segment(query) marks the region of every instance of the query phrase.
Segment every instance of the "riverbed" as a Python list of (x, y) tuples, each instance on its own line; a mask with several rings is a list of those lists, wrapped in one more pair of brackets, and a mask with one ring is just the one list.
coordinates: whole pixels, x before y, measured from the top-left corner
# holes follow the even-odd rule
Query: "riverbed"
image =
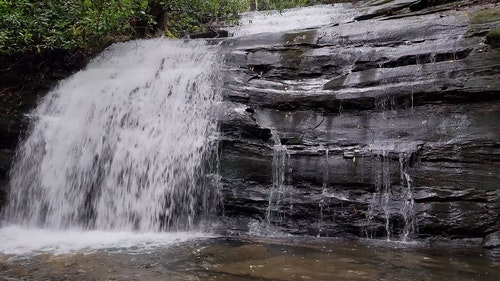
[(89, 248), (62, 254), (42, 250), (20, 255), (0, 255), (0, 280), (199, 280), (496, 280), (500, 273), (500, 263), (496, 254), (464, 242), (453, 244), (433, 244), (429, 242), (412, 242), (406, 243), (381, 240), (324, 238), (308, 237), (282, 237), (276, 238), (254, 237), (192, 237), (183, 241), (172, 243), (124, 247), (113, 247), (93, 250)]

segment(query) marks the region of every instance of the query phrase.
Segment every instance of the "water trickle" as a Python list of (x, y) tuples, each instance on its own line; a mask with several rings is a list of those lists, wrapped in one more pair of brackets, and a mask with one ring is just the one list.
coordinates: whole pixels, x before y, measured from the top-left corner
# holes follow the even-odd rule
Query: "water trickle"
[(272, 173), (272, 185), (269, 192), (268, 207), (266, 213), (266, 221), (269, 225), (272, 222), (279, 222), (285, 220), (285, 213), (280, 211), (281, 208), (286, 195), (287, 182), (288, 169), (290, 169), (289, 162), (290, 155), (285, 145), (282, 145), (278, 137), (273, 133), (275, 141), (273, 148)]
[(387, 153), (384, 149), (381, 156), (382, 170), (382, 181), (378, 184), (377, 188), (377, 192), (381, 195), (381, 204), (385, 220), (385, 226), (386, 236), (389, 241), (391, 236), (390, 221), (390, 212), (389, 205), (391, 198), (391, 182), (390, 167), (389, 158), (387, 157)]
[[(419, 80), (420, 73), (422, 69), (422, 63), (419, 55), (416, 55), (416, 70), (414, 74), (414, 80), (417, 81)], [(410, 88), (411, 86), (409, 101), (409, 106), (407, 106), (407, 108), (409, 107), (410, 108), (410, 112), (413, 113), (414, 111), (414, 92), (415, 92), (413, 83), (412, 82)], [(432, 54), (431, 57), (432, 59)]]
[(325, 205), (325, 199), (322, 197), (319, 202), (318, 204), (319, 210), (318, 226), (317, 227), (318, 231), (316, 235), (316, 237), (321, 237), (324, 231), (323, 228), (323, 223), (324, 219), (323, 216), (323, 212)]
[(217, 124), (213, 112), (220, 95), (217, 85), (217, 46), (209, 46), (204, 42), (185, 42), (162, 39), (115, 44), (97, 58), (84, 70), (64, 81), (44, 98), (32, 114), (37, 119), (31, 126), (28, 138), (20, 145), (11, 174), (9, 203), (3, 215), (13, 223), (57, 229), (76, 228), (84, 229), (149, 231), (193, 229), (202, 217), (210, 215), (218, 201), (216, 187), (208, 175), (216, 170), (212, 164), (217, 146)]
[(324, 215), (324, 208), (327, 207), (327, 202), (326, 204), (325, 199), (330, 196), (332, 196), (328, 193), (328, 189), (330, 185), (330, 181), (329, 160), (329, 150), (330, 149), (326, 148), (324, 149), (325, 153), (325, 163), (323, 172), (322, 193), (321, 193), (318, 205), (319, 211), (319, 215), (317, 227), (318, 230), (317, 237), (321, 237), (324, 231), (323, 229)]
[(403, 207), (401, 213), (404, 219), (404, 226), (401, 237), (401, 241), (408, 241), (411, 237), (416, 231), (416, 224), (415, 219), (414, 204), (412, 188), (412, 180), (408, 171), (408, 167), (410, 160), (410, 156), (407, 155), (407, 153), (399, 153), (399, 164), (401, 180), (402, 193), (402, 197)]
[(413, 114), (414, 111), (414, 90), (412, 85), (410, 96), (410, 109)]
[(430, 56), (430, 63), (436, 63), (436, 53), (431, 53)]
[[(366, 213), (366, 226), (364, 231), (367, 238), (373, 238), (382, 234), (380, 228), (377, 232), (377, 221), (383, 222), (383, 229), (387, 240), (395, 239), (405, 242), (409, 241), (417, 231), (413, 197), (412, 180), (409, 171), (409, 167), (412, 155), (416, 148), (414, 144), (404, 144), (384, 147), (377, 143), (378, 150), (373, 151), (374, 162), (373, 169), (373, 178), (376, 191), (372, 194), (371, 203)], [(399, 186), (394, 181), (394, 174), (399, 172), (400, 180)]]
[(415, 55), (415, 59), (417, 67), (417, 72), (420, 72), (420, 67), (422, 63), (421, 62), (420, 55), (416, 54), (418, 55)]
[(371, 203), (366, 214), (367, 221), (365, 231), (367, 238), (374, 238), (376, 234), (376, 229), (373, 229), (378, 212), (382, 212), (383, 222), (384, 220), (384, 228), (386, 239), (390, 241), (391, 235), (390, 219), (391, 215), (390, 205), (391, 201), (391, 181), (390, 160), (388, 156), (388, 152), (386, 150), (382, 150), (375, 153), (374, 158), (373, 174), (375, 187), (375, 191), (372, 195)]
[(327, 190), (329, 186), (330, 182), (329, 160), (329, 150), (327, 147), (325, 150), (325, 166), (323, 179), (322, 188), (323, 189), (322, 191), (324, 194)]

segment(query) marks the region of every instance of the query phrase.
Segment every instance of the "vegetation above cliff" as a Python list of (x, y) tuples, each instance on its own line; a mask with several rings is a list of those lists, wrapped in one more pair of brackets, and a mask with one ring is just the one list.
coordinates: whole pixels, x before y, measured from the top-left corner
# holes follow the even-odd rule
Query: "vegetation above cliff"
[(105, 46), (116, 41), (164, 35), (171, 37), (182, 37), (190, 33), (210, 30), (212, 26), (229, 21), (235, 21), (239, 12), (255, 9), (281, 9), (309, 4), (316, 4), (323, 1), (312, 0), (170, 0), (45, 0), (41, 1), (21, 0), (0, 0), (0, 55), (7, 55), (23, 53), (43, 53), (50, 50), (101, 49)]

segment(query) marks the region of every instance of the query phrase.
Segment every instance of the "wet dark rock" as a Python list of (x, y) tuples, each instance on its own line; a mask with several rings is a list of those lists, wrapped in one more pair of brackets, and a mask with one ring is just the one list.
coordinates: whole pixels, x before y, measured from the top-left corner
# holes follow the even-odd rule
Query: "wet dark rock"
[(415, 12), (413, 11), (418, 11), (429, 7), (429, 1), (427, 0), (419, 0), (409, 6), (410, 11)]
[(2, 206), (7, 198), (7, 189), (8, 171), (10, 167), (14, 153), (13, 149), (0, 149), (0, 206)]
[(229, 35), (228, 31), (224, 30), (214, 30), (216, 29), (202, 32), (197, 32), (189, 34), (189, 38), (193, 39), (206, 38), (224, 38), (229, 36)]
[(271, 132), (269, 128), (264, 128), (258, 125), (255, 120), (252, 116), (253, 114), (249, 108), (245, 109), (240, 108), (226, 113), (226, 116), (220, 120), (220, 129), (222, 133), (226, 136), (230, 136), (233, 138), (241, 138), (254, 139), (266, 142), (271, 138)]
[(483, 246), (486, 248), (500, 248), (500, 231), (496, 230), (498, 231), (486, 235), (483, 241)]
[(25, 127), (26, 123), (25, 121), (15, 117), (13, 118), (4, 117), (0, 116), (0, 208), (6, 202), (7, 194), (7, 189), (8, 173), (15, 151), (16, 146), (19, 139), (22, 131)]
[(499, 48), (500, 46), (500, 28), (494, 28), (496, 29), (492, 29), (486, 36), (486, 43), (490, 45), (494, 48)]
[(413, 12), (422, 10), (434, 6), (438, 6), (444, 4), (458, 2), (462, 2), (458, 0), (419, 0), (417, 1), (416, 1), (410, 5), (409, 6), (409, 10)]
[[(500, 206), (500, 127), (500, 50), (490, 32), (497, 26), (500, 13), (490, 5), (465, 7), (457, 10), (455, 3), (435, 6), (436, 1), (370, 1), (356, 21), (281, 33), (267, 33), (227, 39), (223, 42), (225, 57), (223, 104), (220, 116), (220, 170), (224, 209), (222, 232), (230, 234), (267, 233), (279, 232), (304, 235), (409, 238), (484, 239), (484, 247), (497, 247)], [(26, 125), (26, 110), (34, 106), (37, 97), (53, 85), (56, 74), (47, 79), (34, 82), (18, 91), (23, 100), (12, 99), (0, 106), (0, 201), (4, 196), (8, 169), (18, 140)], [(20, 78), (1, 81), (3, 89), (12, 87)]]
[(14, 151), (10, 149), (0, 149), (0, 180), (5, 180), (7, 179), (7, 175), (8, 169), (12, 160), (14, 153)]
[[(236, 107), (249, 108), (254, 128), (271, 129), (272, 137), (265, 139), (258, 133), (245, 137), (242, 129), (236, 134), (234, 128), (223, 134), (221, 167), (226, 229), (228, 233), (277, 232), (326, 236), (348, 236), (405, 238), (470, 239), (477, 241), (495, 232), (499, 224), (500, 194), (497, 187), (500, 180), (500, 129), (496, 120), (500, 120), (500, 52), (485, 43), (487, 34), (496, 23), (496, 14), (489, 6), (454, 9), (464, 3), (453, 1), (394, 1), (377, 3), (372, 0), (374, 6), (353, 22), (300, 31), (248, 36), (227, 41), (227, 68), (232, 73), (225, 78), (224, 100)], [(224, 119), (227, 127), (238, 127), (242, 117)], [(471, 14), (470, 23), (463, 14)]]

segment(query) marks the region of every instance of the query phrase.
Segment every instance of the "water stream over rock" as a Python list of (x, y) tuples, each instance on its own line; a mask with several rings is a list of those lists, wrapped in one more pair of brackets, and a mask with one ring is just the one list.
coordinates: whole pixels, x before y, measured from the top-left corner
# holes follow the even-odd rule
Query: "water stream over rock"
[(28, 137), (19, 148), (11, 172), (9, 204), (5, 207), (4, 216), (9, 222), (34, 227), (61, 229), (73, 228), (124, 231), (190, 230), (210, 214), (215, 214), (218, 202), (218, 190), (209, 176), (215, 171), (216, 165), (210, 163), (217, 149), (217, 124), (214, 110), (220, 98), (217, 73), (217, 46), (209, 46), (204, 42), (182, 42), (162, 39), (115, 44), (97, 58), (84, 70), (64, 81), (44, 98), (36, 110), (29, 114), (33, 121)]
[[(314, 28), (297, 29), (294, 25), (280, 26), (279, 32), (271, 32), (272, 28), (257, 29), (254, 20), (249, 23), (252, 31), (245, 36), (227, 40), (226, 67), (232, 74), (225, 77), (223, 96), (228, 108), (244, 108), (245, 114), (231, 114), (221, 120), (222, 140), (221, 171), (228, 233), (247, 233), (257, 222), (268, 221), (284, 233), (329, 236), (356, 236), (397, 240), (434, 237), (486, 239), (499, 236), (499, 199), (498, 124), (492, 120), (499, 119), (498, 91), (499, 87), (498, 49), (486, 44), (483, 34), (498, 23), (498, 18), (475, 23), (480, 9), (497, 9), (492, 5), (455, 9), (457, 4), (448, 4), (415, 13), (414, 1), (370, 1), (364, 4), (327, 6), (324, 11), (332, 20), (318, 24), (313, 22)], [(276, 137), (287, 152), (287, 194), (279, 207), (269, 200), (268, 191), (273, 190), (277, 179), (271, 171), (276, 170)], [(294, 10), (283, 19), (272, 19), (273, 23), (295, 21)], [(282, 215), (267, 216), (270, 204)], [(255, 18), (266, 16), (258, 13)]]
[[(500, 84), (499, 49), (485, 43), (485, 32), (500, 22), (500, 18), (477, 23), (468, 20), (481, 9), (498, 9), (493, 4), (459, 8), (451, 4), (415, 10), (416, 1), (398, 0), (326, 5), (287, 11), (250, 13), (242, 16), (242, 25), (230, 31), (235, 37), (222, 40), (198, 41), (151, 40), (114, 44), (82, 71), (65, 80), (43, 98), (38, 107), (26, 116), (31, 125), (15, 156), (10, 171), (8, 204), (3, 207), (0, 234), (0, 277), (13, 278), (116, 279), (157, 280), (167, 275), (173, 280), (370, 280), (445, 279), (452, 275), (458, 280), (490, 280), (498, 271), (500, 194), (499, 95)], [(99, 264), (109, 265), (109, 271), (103, 271)], [(479, 248), (481, 241), (491, 252)]]

